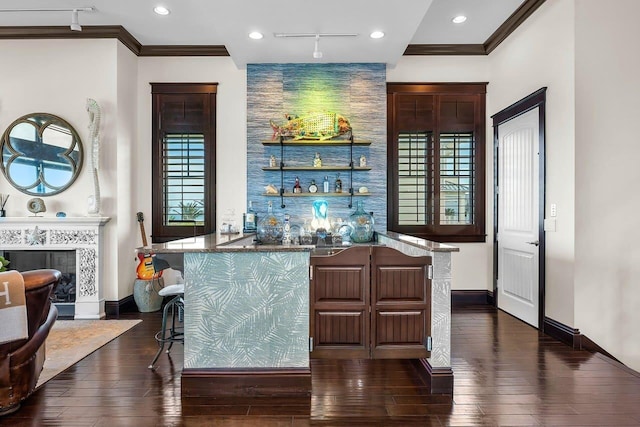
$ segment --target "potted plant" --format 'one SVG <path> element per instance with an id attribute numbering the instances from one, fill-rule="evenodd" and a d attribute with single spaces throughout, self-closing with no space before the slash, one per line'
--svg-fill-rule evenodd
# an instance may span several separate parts
<path id="1" fill-rule="evenodd" d="M 0 272 L 8 270 L 7 269 L 6 267 L 10 262 L 7 260 L 2 256 L 0 256 Z"/>

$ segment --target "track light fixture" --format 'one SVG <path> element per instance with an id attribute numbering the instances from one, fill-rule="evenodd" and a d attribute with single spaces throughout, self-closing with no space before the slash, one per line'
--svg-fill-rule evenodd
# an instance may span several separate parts
<path id="1" fill-rule="evenodd" d="M 321 59 L 323 55 L 321 51 L 319 51 L 319 38 L 320 38 L 319 34 L 316 34 L 315 40 L 315 44 L 314 48 L 313 57 L 315 59 Z"/>
<path id="2" fill-rule="evenodd" d="M 82 28 L 79 23 L 78 18 L 79 12 L 92 12 L 96 11 L 96 7 L 80 7 L 76 8 L 20 8 L 4 9 L 0 9 L 0 12 L 72 12 L 70 28 L 73 31 L 82 31 Z"/>
<path id="3" fill-rule="evenodd" d="M 72 18 L 70 26 L 71 31 L 82 31 L 82 27 L 79 25 L 78 20 L 78 11 L 79 10 L 75 9 L 72 12 Z"/>
<path id="4" fill-rule="evenodd" d="M 317 59 L 321 59 L 323 57 L 323 53 L 319 49 L 319 42 L 321 37 L 356 37 L 359 35 L 356 33 L 274 33 L 274 37 L 281 38 L 315 38 L 314 50 L 313 54 L 313 58 Z"/>

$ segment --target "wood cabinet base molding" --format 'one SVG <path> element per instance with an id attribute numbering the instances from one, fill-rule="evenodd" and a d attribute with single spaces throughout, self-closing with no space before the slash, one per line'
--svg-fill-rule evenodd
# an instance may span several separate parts
<path id="1" fill-rule="evenodd" d="M 246 369 L 184 369 L 181 378 L 181 397 L 233 397 L 238 396 L 256 398 L 277 396 L 306 399 L 310 401 L 311 393 L 311 369 L 293 369 L 289 368 L 277 369 L 272 368 L 266 369 L 248 368 Z"/>
<path id="2" fill-rule="evenodd" d="M 428 386 L 431 394 L 453 394 L 453 372 L 451 368 L 442 368 L 432 367 L 427 359 L 412 359 L 412 362 L 420 377 Z"/>

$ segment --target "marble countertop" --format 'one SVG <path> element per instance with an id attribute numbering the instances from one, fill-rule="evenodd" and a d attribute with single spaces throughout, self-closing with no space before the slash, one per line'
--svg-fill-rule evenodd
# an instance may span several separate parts
<path id="1" fill-rule="evenodd" d="M 208 252 L 272 252 L 276 251 L 291 252 L 311 251 L 314 247 L 313 246 L 297 245 L 286 246 L 280 245 L 258 245 L 254 243 L 255 233 L 247 234 L 222 234 L 215 233 L 205 235 L 197 236 L 164 243 L 153 244 L 152 246 L 136 248 L 138 252 L 146 252 L 151 251 L 158 254 L 167 253 Z"/>
<path id="2" fill-rule="evenodd" d="M 205 235 L 192 237 L 164 243 L 154 244 L 150 246 L 137 248 L 137 252 L 171 253 L 200 252 L 267 252 L 280 251 L 289 252 L 312 251 L 316 246 L 304 245 L 258 245 L 254 243 L 255 234 L 220 234 L 214 233 Z M 433 252 L 457 252 L 460 248 L 452 246 L 419 238 L 390 231 L 378 233 L 382 239 L 386 237 L 415 247 Z"/>
<path id="3" fill-rule="evenodd" d="M 394 240 L 414 246 L 423 249 L 433 252 L 459 252 L 459 248 L 454 246 L 449 245 L 424 239 L 391 231 L 387 231 L 383 233 L 378 233 L 388 237 Z"/>

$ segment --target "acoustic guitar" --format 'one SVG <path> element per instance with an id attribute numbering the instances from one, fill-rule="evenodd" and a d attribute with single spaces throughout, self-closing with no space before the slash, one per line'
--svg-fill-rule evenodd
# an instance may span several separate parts
<path id="1" fill-rule="evenodd" d="M 144 280 L 149 280 L 161 277 L 163 272 L 163 271 L 156 272 L 153 263 L 153 258 L 155 255 L 150 252 L 148 253 L 138 252 L 139 263 L 136 270 L 138 280 L 139 279 Z M 147 240 L 144 225 L 144 217 L 142 212 L 136 213 L 142 237 L 143 248 L 146 248 L 147 244 Z"/>

